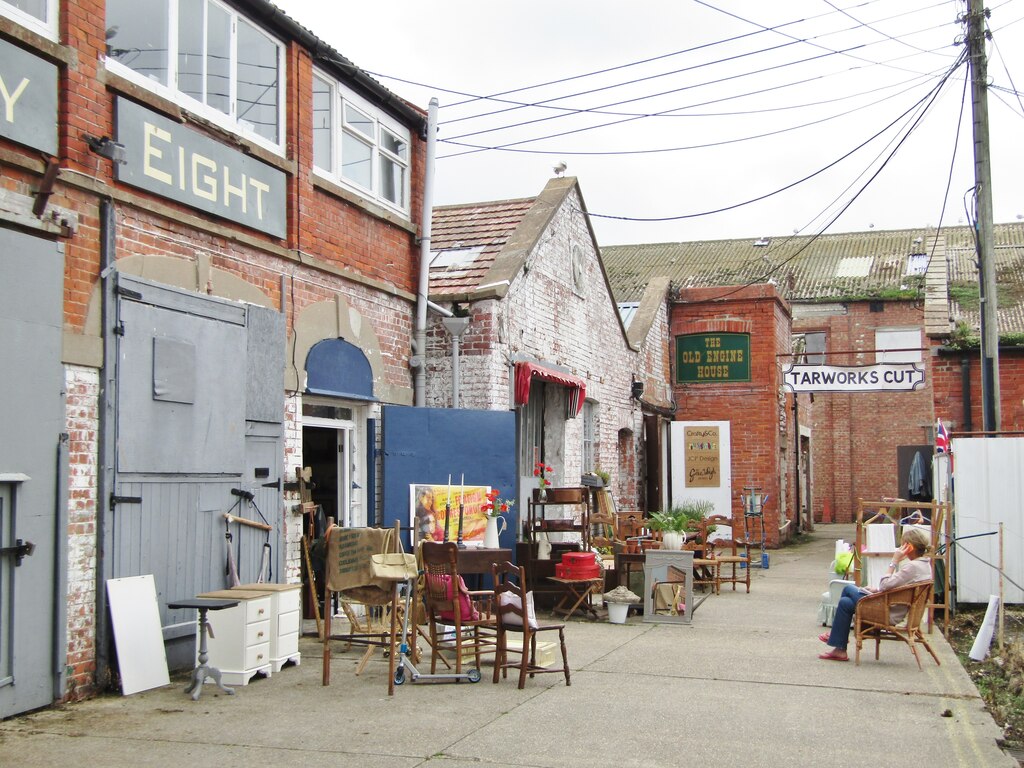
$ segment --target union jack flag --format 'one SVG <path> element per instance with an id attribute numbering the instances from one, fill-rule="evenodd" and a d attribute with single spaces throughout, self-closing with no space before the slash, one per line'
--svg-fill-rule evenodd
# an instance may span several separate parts
<path id="1" fill-rule="evenodd" d="M 935 448 L 937 453 L 947 453 L 949 450 L 949 437 L 945 428 L 940 419 L 937 419 L 936 440 L 936 444 Z"/>

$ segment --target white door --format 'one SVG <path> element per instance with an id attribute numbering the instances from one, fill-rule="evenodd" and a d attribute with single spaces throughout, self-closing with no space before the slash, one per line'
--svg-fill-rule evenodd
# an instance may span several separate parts
<path id="1" fill-rule="evenodd" d="M 365 505 L 366 491 L 365 449 L 366 443 L 366 419 L 364 406 L 314 400 L 303 404 L 303 466 L 313 467 L 313 499 L 322 506 L 326 515 L 335 518 L 338 524 L 347 527 L 359 527 L 367 525 Z"/>
<path id="2" fill-rule="evenodd" d="M 730 421 L 689 422 L 679 421 L 670 424 L 671 450 L 671 499 L 673 505 L 679 505 L 685 500 L 708 500 L 714 503 L 714 513 L 731 517 L 732 502 L 731 453 Z"/>

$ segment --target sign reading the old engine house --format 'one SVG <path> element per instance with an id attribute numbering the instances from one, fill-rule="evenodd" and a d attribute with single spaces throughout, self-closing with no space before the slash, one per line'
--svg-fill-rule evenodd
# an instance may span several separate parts
<path id="1" fill-rule="evenodd" d="M 115 165 L 118 180 L 180 202 L 216 216 L 234 221 L 280 238 L 286 234 L 286 178 L 283 172 L 239 151 L 226 146 L 123 98 L 117 100 L 117 140 L 125 146 L 127 156 L 125 165 Z"/>
<path id="2" fill-rule="evenodd" d="M 750 334 L 730 333 L 708 333 L 676 336 L 676 383 L 721 383 L 750 381 Z"/>

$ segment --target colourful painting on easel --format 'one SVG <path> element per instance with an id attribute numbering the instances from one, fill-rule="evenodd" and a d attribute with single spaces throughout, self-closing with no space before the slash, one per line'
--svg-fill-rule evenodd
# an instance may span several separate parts
<path id="1" fill-rule="evenodd" d="M 482 547 L 486 526 L 487 518 L 482 509 L 491 486 L 473 486 L 421 484 L 410 484 L 410 524 L 412 528 L 414 545 L 421 541 L 459 541 L 460 517 L 459 505 L 462 504 L 462 541 L 469 547 Z"/>

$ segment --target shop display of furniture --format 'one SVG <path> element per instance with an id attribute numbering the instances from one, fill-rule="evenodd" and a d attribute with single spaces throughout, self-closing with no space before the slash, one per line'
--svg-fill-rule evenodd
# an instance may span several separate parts
<path id="1" fill-rule="evenodd" d="M 933 591 L 933 582 L 927 581 L 866 595 L 858 601 L 854 621 L 854 631 L 856 650 L 854 663 L 859 664 L 862 645 L 865 640 L 875 640 L 875 660 L 879 659 L 879 647 L 882 640 L 902 641 L 908 645 L 920 669 L 923 667 L 916 647 L 922 644 L 939 666 L 940 661 L 921 631 L 920 626 Z M 908 611 L 905 620 L 895 623 L 891 619 L 891 609 L 897 605 L 906 606 Z"/>
<path id="2" fill-rule="evenodd" d="M 714 559 L 717 561 L 715 591 L 720 594 L 721 584 L 731 583 L 734 592 L 737 584 L 745 584 L 747 593 L 750 593 L 750 542 L 746 539 L 737 539 L 735 527 L 731 518 L 721 515 L 712 515 L 701 521 L 702 538 L 712 550 Z M 714 533 L 718 538 L 712 538 L 711 528 L 715 528 Z M 729 532 L 728 536 L 721 535 L 726 528 Z"/>
<path id="3" fill-rule="evenodd" d="M 240 601 L 233 599 L 209 599 L 195 598 L 168 603 L 168 609 L 195 609 L 198 613 L 197 638 L 197 662 L 190 679 L 190 684 L 184 689 L 186 693 L 190 693 L 193 701 L 198 700 L 207 679 L 212 679 L 219 689 L 230 695 L 234 695 L 234 690 L 223 685 L 221 669 L 208 664 L 208 621 L 207 616 L 209 611 L 221 611 L 236 607 Z"/>
<path id="4" fill-rule="evenodd" d="M 270 645 L 271 639 L 270 619 L 271 599 L 269 593 L 244 590 L 233 588 L 202 593 L 199 598 L 235 600 L 237 605 L 218 611 L 210 616 L 208 620 L 210 635 L 208 643 L 210 656 L 220 669 L 225 684 L 246 686 L 258 673 L 270 677 L 272 670 Z"/>
<path id="5" fill-rule="evenodd" d="M 528 590 L 533 591 L 537 600 L 549 606 L 562 592 L 561 587 L 548 579 L 555 574 L 555 566 L 565 551 L 590 550 L 590 513 L 592 497 L 591 489 L 584 487 L 545 488 L 545 498 L 541 500 L 540 489 L 535 488 L 527 506 L 527 517 L 524 525 L 525 541 L 517 550 L 517 560 L 526 567 Z M 557 539 L 562 538 L 561 534 L 567 534 L 570 541 L 552 540 L 550 558 L 538 559 L 539 536 L 553 536 Z"/>
<path id="6" fill-rule="evenodd" d="M 477 590 L 471 591 L 466 588 L 458 567 L 459 550 L 455 542 L 423 542 L 420 549 L 423 569 L 423 596 L 426 607 L 431 653 L 431 675 L 436 673 L 438 658 L 444 659 L 444 652 L 455 652 L 454 666 L 456 674 L 461 674 L 464 660 L 471 657 L 479 670 L 481 653 L 493 652 L 496 644 L 497 623 L 492 611 L 493 590 Z"/>
<path id="7" fill-rule="evenodd" d="M 264 593 L 270 596 L 270 660 L 272 672 L 279 672 L 286 663 L 291 662 L 298 665 L 302 662 L 298 644 L 301 622 L 300 616 L 301 584 L 256 583 L 238 586 L 234 589 Z"/>
<path id="8" fill-rule="evenodd" d="M 531 677 L 538 673 L 563 673 L 567 687 L 571 684 L 564 634 L 564 624 L 538 624 L 533 607 L 532 594 L 523 589 L 526 582 L 525 568 L 506 562 L 493 566 L 494 598 L 497 623 L 497 643 L 493 679 L 494 684 L 499 682 L 499 673 L 505 677 L 509 668 L 519 669 L 518 689 L 524 689 L 527 675 Z M 562 661 L 561 667 L 540 665 L 537 656 L 538 634 L 557 631 Z M 519 647 L 519 660 L 514 662 L 508 661 L 508 633 L 515 633 L 521 636 Z"/>

